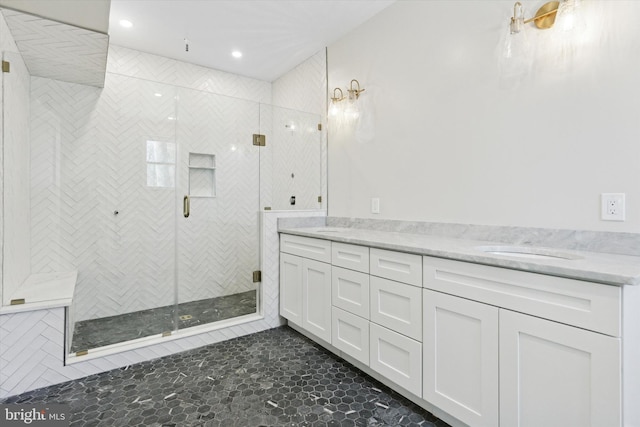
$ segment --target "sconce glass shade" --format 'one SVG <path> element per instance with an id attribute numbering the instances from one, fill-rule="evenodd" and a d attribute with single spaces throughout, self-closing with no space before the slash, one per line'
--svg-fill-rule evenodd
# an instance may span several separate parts
<path id="1" fill-rule="evenodd" d="M 339 101 L 331 101 L 328 114 L 331 117 L 336 117 L 340 115 L 342 109 L 340 103 L 339 105 Z"/>
<path id="2" fill-rule="evenodd" d="M 581 0 L 565 0 L 560 4 L 559 11 L 562 16 L 562 29 L 566 31 L 570 31 L 575 29 L 577 27 L 582 27 L 584 23 L 579 18 L 579 11 Z"/>
<path id="3" fill-rule="evenodd" d="M 329 99 L 331 99 L 328 114 L 331 117 L 335 117 L 339 116 L 342 110 L 340 103 L 344 98 L 343 91 L 339 88 L 335 88 L 333 91 L 333 96 Z M 338 94 L 339 91 L 339 96 Z"/>
<path id="4" fill-rule="evenodd" d="M 348 89 L 347 104 L 345 111 L 345 118 L 352 121 L 357 120 L 360 116 L 360 109 L 359 104 L 357 101 L 360 95 L 365 89 L 361 89 L 359 82 L 354 78 L 350 83 L 350 88 Z"/>
<path id="5" fill-rule="evenodd" d="M 524 25 L 524 14 L 522 5 L 519 1 L 514 4 L 514 14 L 511 19 L 510 24 L 510 33 L 513 34 L 519 33 L 522 29 Z"/>
<path id="6" fill-rule="evenodd" d="M 349 90 L 349 95 L 347 101 L 347 103 L 344 114 L 346 119 L 350 120 L 354 120 L 358 119 L 360 115 L 360 111 L 357 100 L 357 95 Z"/>

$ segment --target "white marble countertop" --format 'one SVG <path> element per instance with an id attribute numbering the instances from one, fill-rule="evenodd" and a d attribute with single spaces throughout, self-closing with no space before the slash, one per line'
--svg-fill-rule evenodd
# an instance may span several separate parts
<path id="1" fill-rule="evenodd" d="M 640 285 L 640 257 L 533 246 L 515 245 L 485 241 L 440 237 L 420 234 L 380 231 L 356 228 L 319 227 L 307 228 L 281 228 L 279 232 L 340 242 L 443 258 L 545 274 L 612 285 Z M 510 254 L 496 254 L 505 251 L 517 252 Z M 525 252 L 533 252 L 538 255 L 530 255 Z"/>

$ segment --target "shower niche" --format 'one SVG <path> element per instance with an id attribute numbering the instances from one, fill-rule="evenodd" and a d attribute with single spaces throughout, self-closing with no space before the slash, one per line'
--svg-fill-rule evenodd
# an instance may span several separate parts
<path id="1" fill-rule="evenodd" d="M 212 198 L 216 197 L 216 166 L 214 154 L 194 153 L 189 153 L 188 174 L 188 193 L 190 197 Z"/>

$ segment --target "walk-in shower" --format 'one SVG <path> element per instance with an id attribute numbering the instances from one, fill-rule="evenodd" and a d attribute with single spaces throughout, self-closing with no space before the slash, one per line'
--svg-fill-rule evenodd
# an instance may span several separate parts
<path id="1" fill-rule="evenodd" d="M 68 353 L 78 354 L 98 348 L 116 349 L 121 343 L 170 335 L 181 329 L 215 327 L 216 322 L 253 317 L 261 313 L 259 211 L 266 209 L 321 209 L 321 119 L 318 115 L 108 72 L 104 89 L 31 76 L 28 100 L 17 100 L 28 103 L 28 153 L 21 164 L 8 164 L 6 152 L 12 147 L 5 145 L 5 168 L 27 168 L 29 183 L 27 210 L 29 250 L 24 252 L 31 274 L 77 271 L 75 292 L 68 316 Z M 4 98 L 5 117 L 12 114 L 12 100 Z M 22 124 L 5 120 L 4 134 L 16 131 L 10 126 Z M 4 79 L 5 87 L 13 81 Z"/>

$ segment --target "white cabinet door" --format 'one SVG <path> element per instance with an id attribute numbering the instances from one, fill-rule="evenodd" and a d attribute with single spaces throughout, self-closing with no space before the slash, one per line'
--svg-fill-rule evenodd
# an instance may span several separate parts
<path id="1" fill-rule="evenodd" d="M 427 401 L 467 424 L 476 427 L 494 427 L 498 425 L 498 308 L 491 306 L 436 292 L 424 290 L 423 297 L 424 321 L 424 337 L 423 341 L 424 369 L 423 397 Z"/>
<path id="2" fill-rule="evenodd" d="M 374 370 L 417 396 L 422 396 L 422 344 L 405 336 L 380 326 L 374 323 L 370 323 L 370 367 Z"/>
<path id="3" fill-rule="evenodd" d="M 331 342 L 331 265 L 313 260 L 304 258 L 303 260 L 302 277 L 302 295 L 303 307 L 302 311 L 303 315 L 302 327 L 313 334 L 329 343 Z"/>
<path id="4" fill-rule="evenodd" d="M 302 310 L 303 306 L 302 302 L 303 262 L 303 258 L 284 253 L 280 253 L 280 315 L 285 318 L 290 322 L 302 326 Z"/>
<path id="5" fill-rule="evenodd" d="M 621 425 L 621 380 L 620 339 L 506 310 L 500 310 L 500 425 L 514 427 L 537 427 L 600 426 L 615 427 Z"/>
<path id="6" fill-rule="evenodd" d="M 337 308 L 333 306 L 332 311 L 332 317 L 333 321 L 332 328 L 332 345 L 364 364 L 369 366 L 369 321 L 360 317 Z"/>

